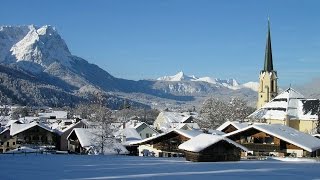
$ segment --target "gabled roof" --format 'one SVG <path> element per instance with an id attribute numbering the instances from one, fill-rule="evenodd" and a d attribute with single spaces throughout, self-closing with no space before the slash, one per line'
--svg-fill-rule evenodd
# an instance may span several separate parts
<path id="1" fill-rule="evenodd" d="M 39 117 L 47 118 L 51 118 L 49 117 L 55 116 L 57 120 L 58 119 L 66 119 L 68 114 L 68 112 L 66 111 L 51 111 L 53 112 L 43 113 L 39 113 L 39 115 L 38 113 Z"/>
<path id="2" fill-rule="evenodd" d="M 141 123 L 137 123 L 135 127 L 134 125 L 134 129 L 138 129 L 140 126 L 144 125 L 149 128 L 157 134 L 158 134 L 158 131 L 157 131 L 152 127 L 146 123 L 144 122 L 139 122 Z"/>
<path id="3" fill-rule="evenodd" d="M 64 129 L 60 131 L 61 133 L 62 134 L 69 130 L 73 128 L 79 124 L 83 124 L 87 126 L 88 126 L 87 121 L 83 120 L 81 120 L 77 122 L 69 125 L 69 126 Z"/>
<path id="4" fill-rule="evenodd" d="M 92 139 L 91 139 L 93 135 L 93 131 L 95 130 L 92 129 L 78 128 L 74 128 L 70 133 L 67 138 L 68 140 L 70 136 L 73 133 L 75 133 L 82 147 L 88 147 L 94 145 Z"/>
<path id="5" fill-rule="evenodd" d="M 99 147 L 99 137 L 97 137 L 96 132 L 98 132 L 98 130 L 96 129 L 78 128 L 74 128 L 70 133 L 67 138 L 69 141 L 69 138 L 74 132 L 77 137 L 81 146 L 84 148 L 95 147 Z M 110 144 L 106 144 L 104 148 L 104 153 L 115 153 L 115 152 L 114 148 L 118 148 L 121 149 L 121 154 L 127 154 L 128 152 L 124 146 L 119 143 L 115 141 L 116 140 L 112 138 L 105 141 Z"/>
<path id="6" fill-rule="evenodd" d="M 117 137 L 121 137 L 122 135 L 126 137 L 126 141 L 135 141 L 140 140 L 142 139 L 138 132 L 137 132 L 135 128 L 124 128 L 126 129 L 122 129 L 115 133 L 114 135 Z"/>
<path id="7" fill-rule="evenodd" d="M 37 126 L 50 132 L 54 132 L 51 128 L 41 123 L 33 122 L 32 123 L 26 124 L 15 124 L 15 123 L 10 126 L 10 135 L 13 136 L 17 134 L 27 130 L 36 126 Z"/>
<path id="8" fill-rule="evenodd" d="M 223 136 L 229 137 L 246 131 L 250 129 L 255 129 L 261 131 L 278 138 L 289 143 L 290 143 L 303 149 L 310 152 L 320 149 L 320 139 L 314 137 L 308 134 L 306 134 L 302 132 L 287 126 L 280 124 L 264 124 L 260 123 L 262 124 L 254 124 L 239 130 L 229 133 Z"/>
<path id="9" fill-rule="evenodd" d="M 137 142 L 130 143 L 130 145 L 141 144 L 147 143 L 151 141 L 164 136 L 170 133 L 174 132 L 190 139 L 191 139 L 191 138 L 203 133 L 203 132 L 195 130 L 186 130 L 178 129 L 174 129 L 168 132 L 164 133 L 154 136 L 144 139 L 140 141 L 135 141 Z"/>
<path id="10" fill-rule="evenodd" d="M 248 151 L 248 149 L 241 145 L 233 141 L 226 137 L 217 135 L 203 134 L 201 134 L 197 136 L 192 138 L 189 140 L 181 144 L 178 148 L 184 150 L 192 152 L 199 152 L 214 144 L 215 144 L 221 141 L 225 141 L 245 151 Z"/>
<path id="11" fill-rule="evenodd" d="M 241 129 L 250 125 L 248 124 L 250 123 L 246 122 L 231 121 L 227 121 L 224 123 L 215 130 L 221 131 L 223 130 L 230 125 L 231 125 L 237 129 Z"/>
<path id="12" fill-rule="evenodd" d="M 192 116 L 186 113 L 171 112 L 161 112 L 159 115 L 161 115 L 161 113 L 162 113 L 163 117 L 165 118 L 167 122 L 174 123 L 179 123 L 183 122 L 187 120 Z"/>
<path id="13" fill-rule="evenodd" d="M 18 124 L 22 124 L 20 120 L 9 120 L 6 125 L 6 127 L 10 127 L 11 125 L 15 123 Z"/>
<path id="14" fill-rule="evenodd" d="M 317 110 L 320 105 L 320 101 L 316 99 L 307 99 L 297 91 L 291 88 L 289 88 L 284 91 L 262 107 L 254 112 L 247 117 L 250 119 L 271 119 L 284 120 L 288 117 L 290 119 L 309 120 L 317 120 L 317 113 L 316 115 Z"/>

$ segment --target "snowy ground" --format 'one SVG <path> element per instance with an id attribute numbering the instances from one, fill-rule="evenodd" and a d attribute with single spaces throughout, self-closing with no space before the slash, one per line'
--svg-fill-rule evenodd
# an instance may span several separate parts
<path id="1" fill-rule="evenodd" d="M 240 179 L 269 179 L 273 180 L 278 179 L 320 179 L 320 162 L 308 162 L 294 161 L 288 162 L 272 160 L 260 161 L 221 162 L 211 163 L 198 163 L 188 162 L 181 158 L 150 158 L 122 156 L 92 156 L 70 155 L 28 155 L 0 155 L 0 167 L 1 173 L 0 180 L 15 179 L 46 179 L 83 180 L 106 179 L 194 179 L 216 179 L 231 180 Z"/>

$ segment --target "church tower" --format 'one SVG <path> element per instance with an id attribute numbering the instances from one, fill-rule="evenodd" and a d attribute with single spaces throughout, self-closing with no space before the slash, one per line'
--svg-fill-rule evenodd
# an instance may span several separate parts
<path id="1" fill-rule="evenodd" d="M 257 106 L 258 109 L 271 100 L 275 97 L 276 97 L 278 93 L 277 80 L 277 73 L 273 68 L 272 50 L 271 45 L 270 24 L 269 18 L 268 20 L 268 26 L 267 39 L 265 53 L 264 65 L 264 69 L 260 72 L 259 79 L 258 99 Z"/>

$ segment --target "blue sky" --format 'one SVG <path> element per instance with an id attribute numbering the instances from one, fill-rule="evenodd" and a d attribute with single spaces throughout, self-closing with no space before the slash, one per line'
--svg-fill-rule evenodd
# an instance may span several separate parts
<path id="1" fill-rule="evenodd" d="M 69 47 L 71 53 L 98 65 L 116 77 L 138 80 L 155 78 L 166 75 L 172 75 L 181 70 L 190 75 L 226 78 L 235 78 L 242 83 L 249 81 L 257 81 L 259 72 L 263 65 L 267 26 L 267 16 L 270 15 L 273 51 L 274 67 L 278 72 L 280 86 L 285 87 L 292 85 L 302 84 L 315 77 L 320 77 L 320 10 L 320 1 L 312 0 L 307 1 L 283 0 L 266 1 L 250 0 L 245 1 L 231 0 L 164 0 L 160 1 L 152 0 L 104 0 L 87 1 L 81 0 L 64 0 L 50 1 L 42 0 L 24 1 L 11 0 L 1 2 L 0 21 L 1 25 L 17 25 L 34 24 L 39 26 L 49 24 L 55 26 Z"/>

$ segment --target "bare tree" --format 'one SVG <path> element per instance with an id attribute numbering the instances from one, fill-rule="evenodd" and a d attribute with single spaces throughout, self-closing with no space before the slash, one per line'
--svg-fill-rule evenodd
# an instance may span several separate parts
<path id="1" fill-rule="evenodd" d="M 98 106 L 97 108 L 96 106 L 95 113 L 88 119 L 97 125 L 96 126 L 96 131 L 94 131 L 95 134 L 97 138 L 96 140 L 97 144 L 101 150 L 102 155 L 106 146 L 112 144 L 113 140 L 112 129 L 111 125 L 113 121 L 111 118 L 112 112 L 111 110 L 107 108 L 102 106 Z"/>
<path id="2" fill-rule="evenodd" d="M 316 129 L 316 133 L 318 133 L 319 135 L 320 131 L 320 102 L 319 100 L 318 107 L 317 115 L 318 117 Z"/>
<path id="3" fill-rule="evenodd" d="M 229 101 L 225 102 L 218 99 L 212 98 L 208 98 L 210 99 L 205 100 L 200 110 L 200 116 L 199 125 L 203 128 L 207 128 L 214 129 L 221 125 L 223 123 L 227 121 L 241 120 L 245 118 L 254 111 L 254 108 L 248 106 L 245 101 L 242 100 L 237 98 L 234 98 Z"/>
<path id="4" fill-rule="evenodd" d="M 91 104 L 89 105 L 83 105 L 79 106 L 76 110 L 76 112 L 81 112 L 81 118 L 86 118 L 90 123 L 91 128 L 93 136 L 92 135 L 91 139 L 93 143 L 99 151 L 99 152 L 103 154 L 105 150 L 106 147 L 108 146 L 112 147 L 113 139 L 113 134 L 112 121 L 113 123 L 112 115 L 112 111 L 106 107 L 99 104 Z"/>
<path id="5" fill-rule="evenodd" d="M 1 91 L 0 94 L 0 107 L 1 105 L 0 112 L 0 126 L 1 128 L 1 123 L 4 121 L 5 117 L 9 115 L 9 112 L 10 110 L 6 104 L 6 103 L 3 96 L 2 95 Z"/>
<path id="6" fill-rule="evenodd" d="M 29 111 L 27 107 L 21 107 L 17 108 L 12 111 L 11 118 L 17 120 L 20 118 L 22 118 L 28 116 Z"/>

